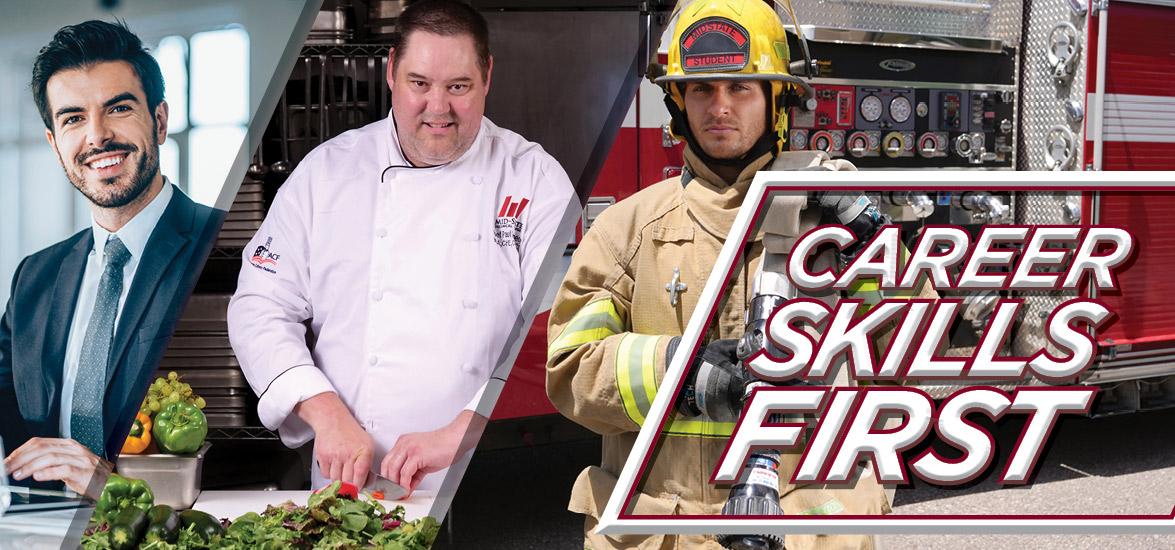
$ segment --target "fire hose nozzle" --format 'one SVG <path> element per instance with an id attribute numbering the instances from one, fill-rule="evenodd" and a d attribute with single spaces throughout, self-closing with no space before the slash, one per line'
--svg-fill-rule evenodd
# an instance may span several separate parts
<path id="1" fill-rule="evenodd" d="M 730 498 L 723 507 L 722 514 L 732 516 L 782 516 L 783 512 L 778 502 L 778 497 L 772 498 L 749 496 L 739 496 Z M 732 550 L 785 550 L 783 539 L 776 535 L 768 534 L 764 535 L 720 535 L 717 540 L 723 547 Z"/>
<path id="2" fill-rule="evenodd" d="M 742 482 L 732 488 L 731 494 L 722 510 L 722 515 L 734 517 L 761 516 L 783 516 L 783 510 L 779 503 L 778 479 L 779 456 L 777 451 L 763 450 L 752 455 L 744 467 L 744 476 Z M 785 550 L 783 539 L 777 535 L 770 534 L 721 535 L 717 537 L 718 543 L 728 550 Z"/>

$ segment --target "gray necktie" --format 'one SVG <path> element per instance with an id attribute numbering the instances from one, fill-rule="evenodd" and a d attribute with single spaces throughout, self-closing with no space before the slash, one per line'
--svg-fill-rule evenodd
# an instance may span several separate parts
<path id="1" fill-rule="evenodd" d="M 103 407 L 107 378 L 107 371 L 116 318 L 123 285 L 123 268 L 132 255 L 117 236 L 112 236 L 106 243 L 104 253 L 106 264 L 99 283 L 95 302 L 82 345 L 77 375 L 74 387 L 70 428 L 72 438 L 83 444 L 98 456 L 105 456 L 105 434 L 103 426 Z"/>

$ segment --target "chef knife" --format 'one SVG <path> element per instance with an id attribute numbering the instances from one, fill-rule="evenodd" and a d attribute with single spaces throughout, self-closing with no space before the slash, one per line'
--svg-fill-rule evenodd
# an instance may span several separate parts
<path id="1" fill-rule="evenodd" d="M 407 489 L 396 483 L 375 473 L 369 474 L 367 485 L 364 486 L 364 490 L 370 492 L 383 492 L 383 500 L 390 501 L 399 500 L 409 493 Z"/>

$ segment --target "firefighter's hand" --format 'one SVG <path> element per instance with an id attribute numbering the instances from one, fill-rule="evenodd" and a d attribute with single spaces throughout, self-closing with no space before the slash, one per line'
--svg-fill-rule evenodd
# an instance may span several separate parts
<path id="1" fill-rule="evenodd" d="M 364 485 L 371 467 L 374 449 L 373 439 L 362 427 L 334 392 L 326 392 L 314 396 L 298 404 L 295 408 L 295 413 L 309 424 L 315 432 L 314 454 L 322 475 L 332 481 L 340 480 L 360 487 Z"/>
<path id="2" fill-rule="evenodd" d="M 410 433 L 400 436 L 383 460 L 380 469 L 381 475 L 407 489 L 406 499 L 415 490 L 426 475 L 448 467 L 476 444 L 486 423 L 485 418 L 469 410 L 464 410 L 451 422 L 441 429 L 429 432 Z"/>
<path id="3" fill-rule="evenodd" d="M 741 412 L 742 402 L 746 387 L 753 379 L 740 365 L 736 350 L 738 340 L 730 339 L 720 339 L 705 345 L 695 358 L 688 375 L 679 410 L 694 416 L 703 416 L 710 420 L 727 422 L 737 420 Z"/>
<path id="4" fill-rule="evenodd" d="M 38 482 L 53 481 L 61 481 L 71 490 L 95 500 L 100 496 L 106 480 L 114 467 L 111 463 L 97 456 L 86 447 L 73 439 L 53 438 L 33 438 L 11 453 L 4 460 L 5 469 L 10 472 L 14 480 L 19 481 L 30 478 Z"/>

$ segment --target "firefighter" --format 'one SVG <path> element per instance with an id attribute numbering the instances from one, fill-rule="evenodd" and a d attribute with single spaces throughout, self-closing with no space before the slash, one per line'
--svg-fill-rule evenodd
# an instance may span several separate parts
<path id="1" fill-rule="evenodd" d="M 664 87 L 675 133 L 686 142 L 683 174 L 647 188 L 605 210 L 583 237 L 552 307 L 548 335 L 547 391 L 553 403 L 566 416 L 603 436 L 602 465 L 587 468 L 575 482 L 568 510 L 586 515 L 585 548 L 721 548 L 714 538 L 701 536 L 604 536 L 593 533 L 671 358 L 755 173 L 765 169 L 854 169 L 819 152 L 781 152 L 787 124 L 782 98 L 798 79 L 788 73 L 789 58 L 785 31 L 775 12 L 762 0 L 698 0 L 679 9 L 670 47 L 667 73 L 656 81 Z M 746 245 L 742 269 L 727 288 L 730 299 L 720 306 L 685 383 L 708 398 L 696 418 L 684 413 L 702 399 L 679 404 L 635 500 L 634 515 L 719 515 L 730 489 L 707 483 L 734 426 L 725 419 L 737 413 L 744 383 L 734 342 L 744 331 L 744 317 L 751 295 L 751 280 L 764 249 L 761 234 Z M 785 514 L 884 514 L 890 510 L 882 488 L 867 470 L 853 487 L 781 486 L 781 505 Z M 873 537 L 858 535 L 790 535 L 787 548 L 873 548 Z M 800 457 L 798 452 L 784 455 L 780 479 L 788 480 Z"/>

